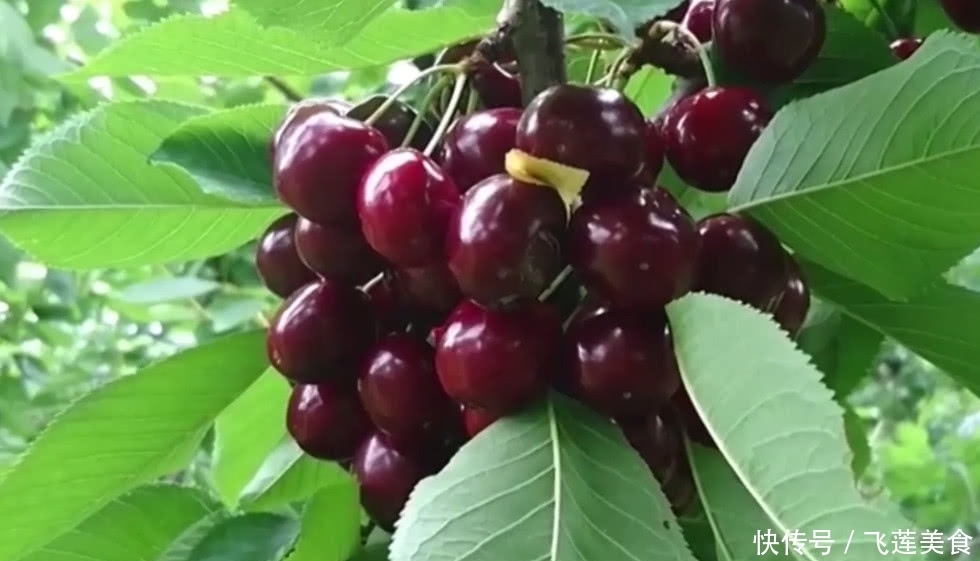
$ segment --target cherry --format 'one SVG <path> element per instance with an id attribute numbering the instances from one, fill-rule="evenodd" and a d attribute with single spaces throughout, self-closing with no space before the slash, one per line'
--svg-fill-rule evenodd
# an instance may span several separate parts
<path id="1" fill-rule="evenodd" d="M 664 313 L 640 314 L 630 310 L 612 310 L 568 329 L 565 342 L 565 374 L 567 378 L 564 385 L 572 395 L 601 413 L 611 417 L 628 417 L 648 414 L 665 404 L 680 386 L 679 372 L 674 358 L 670 330 Z"/>
<path id="2" fill-rule="evenodd" d="M 464 405 L 485 409 L 496 414 L 505 414 L 521 409 L 544 393 L 555 372 L 558 345 L 561 338 L 561 319 L 547 306 L 536 301 L 529 301 L 520 307 L 504 310 L 495 310 L 484 308 L 470 301 L 463 301 L 450 315 L 445 324 L 434 332 L 436 339 L 436 369 L 444 390 L 454 399 Z"/>
<path id="3" fill-rule="evenodd" d="M 786 285 L 785 253 L 776 237 L 765 227 L 749 217 L 727 214 L 717 214 L 703 218 L 698 223 L 698 231 L 702 241 L 694 289 L 726 296 L 762 310 L 769 310 Z"/>
<path id="4" fill-rule="evenodd" d="M 295 103 L 290 106 L 274 133 L 269 144 L 270 161 L 274 161 L 277 146 L 281 140 L 297 123 L 301 123 L 313 115 L 324 111 L 342 115 L 352 106 L 343 99 L 319 98 L 310 98 Z"/>
<path id="5" fill-rule="evenodd" d="M 773 308 L 774 319 L 793 337 L 797 334 L 805 321 L 810 304 L 810 292 L 799 265 L 793 257 L 786 255 L 786 278 L 784 288 Z"/>
<path id="6" fill-rule="evenodd" d="M 352 464 L 352 471 L 359 485 L 361 503 L 369 517 L 385 531 L 392 532 L 399 516 L 413 489 L 421 479 L 430 473 L 419 453 L 407 453 L 394 447 L 392 442 L 383 433 L 374 433 L 365 440 L 357 451 Z"/>
<path id="7" fill-rule="evenodd" d="M 362 284 L 381 271 L 384 262 L 367 243 L 359 229 L 352 226 L 337 224 L 321 225 L 302 218 L 297 221 L 294 234 L 296 249 L 303 263 L 321 276 L 353 284 Z"/>
<path id="8" fill-rule="evenodd" d="M 963 30 L 972 33 L 980 33 L 980 5 L 974 0 L 939 0 L 944 10 L 953 23 Z"/>
<path id="9" fill-rule="evenodd" d="M 377 281 L 368 283 L 363 290 L 368 299 L 379 328 L 379 333 L 386 334 L 402 330 L 409 324 L 410 314 L 400 293 L 393 273 L 385 272 Z"/>
<path id="10" fill-rule="evenodd" d="M 453 310 L 463 297 L 456 280 L 445 264 L 438 264 L 433 266 L 418 268 L 399 269 L 394 272 L 394 278 L 399 296 L 403 303 L 410 309 L 413 316 L 439 315 L 443 316 Z"/>
<path id="11" fill-rule="evenodd" d="M 601 299 L 592 293 L 587 293 L 578 306 L 567 320 L 568 327 L 571 328 L 592 318 L 604 314 L 610 310 L 609 305 Z"/>
<path id="12" fill-rule="evenodd" d="M 589 182 L 614 184 L 633 178 L 641 171 L 646 155 L 646 126 L 643 116 L 637 107 L 618 90 L 571 84 L 563 84 L 546 89 L 531 101 L 518 125 L 516 139 L 516 147 L 534 156 L 590 171 Z"/>
<path id="13" fill-rule="evenodd" d="M 682 179 L 691 185 L 704 191 L 721 192 L 731 188 L 748 152 L 772 117 L 772 112 L 763 98 L 753 90 L 739 87 L 714 87 L 705 89 L 677 101 L 664 116 L 662 132 L 667 160 Z"/>
<path id="14" fill-rule="evenodd" d="M 380 117 L 373 122 L 373 127 L 382 133 L 390 147 L 400 147 L 418 113 L 410 106 L 399 100 L 397 100 L 385 110 Z M 362 121 L 370 117 L 389 98 L 384 95 L 376 95 L 368 98 L 349 109 L 345 114 L 349 117 Z M 408 146 L 423 151 L 434 134 L 433 126 L 424 118 Z"/>
<path id="15" fill-rule="evenodd" d="M 644 172 L 650 182 L 654 182 L 662 170 L 665 158 L 665 149 L 664 140 L 661 134 L 661 127 L 659 122 L 650 119 L 646 125 L 645 139 L 646 155 L 644 162 Z"/>
<path id="16" fill-rule="evenodd" d="M 361 229 L 369 244 L 390 262 L 400 267 L 421 267 L 441 262 L 443 240 L 446 235 L 446 224 L 461 200 L 459 190 L 453 182 L 432 159 L 413 148 L 397 148 L 379 158 L 363 177 L 357 192 L 357 214 L 361 220 Z"/>
<path id="17" fill-rule="evenodd" d="M 259 238 L 255 258 L 257 273 L 270 291 L 284 299 L 305 284 L 314 280 L 315 276 L 300 259 L 294 239 L 294 231 L 297 221 L 296 214 L 287 214 L 275 220 Z"/>
<path id="18" fill-rule="evenodd" d="M 331 385 L 301 385 L 293 387 L 288 403 L 286 418 L 287 430 L 302 450 L 311 456 L 322 459 L 339 461 L 351 458 L 364 438 L 370 433 L 371 424 L 359 401 L 356 393 L 341 390 Z"/>
<path id="19" fill-rule="evenodd" d="M 476 112 L 458 119 L 448 131 L 442 145 L 441 164 L 447 175 L 451 177 L 459 189 L 464 192 L 478 182 L 493 175 L 505 172 L 504 162 L 506 153 L 515 147 L 515 139 L 517 124 L 522 115 L 521 109 L 505 107 Z"/>
<path id="20" fill-rule="evenodd" d="M 643 460 L 657 479 L 663 481 L 669 479 L 677 468 L 678 464 L 683 462 L 683 446 L 678 432 L 668 425 L 657 415 L 648 415 L 634 418 L 616 420 L 626 439 Z"/>
<path id="21" fill-rule="evenodd" d="M 479 182 L 465 194 L 462 204 L 451 219 L 446 239 L 446 254 L 449 268 L 458 282 L 463 294 L 484 305 L 508 304 L 519 298 L 536 298 L 562 269 L 560 240 L 563 235 L 567 218 L 566 207 L 557 191 L 549 187 L 523 183 L 506 174 L 498 174 Z"/>
<path id="22" fill-rule="evenodd" d="M 352 382 L 356 379 L 360 360 L 374 342 L 376 328 L 368 301 L 363 293 L 352 286 L 325 279 L 304 286 L 291 295 L 282 305 L 270 323 L 267 339 L 267 350 L 271 365 L 288 379 L 302 383 L 317 383 L 329 381 Z"/>
<path id="23" fill-rule="evenodd" d="M 410 334 L 391 334 L 379 341 L 365 359 L 359 382 L 359 392 L 364 407 L 377 429 L 385 433 L 399 444 L 412 444 L 434 440 L 433 436 L 450 424 L 448 420 L 456 417 L 455 407 L 443 391 L 435 371 L 433 349 L 425 340 Z"/>
<path id="24" fill-rule="evenodd" d="M 343 222 L 353 224 L 357 218 L 355 200 L 358 183 L 370 164 L 388 150 L 388 144 L 381 132 L 356 120 L 323 110 L 297 122 L 281 137 L 276 147 L 273 169 L 275 189 L 281 200 L 299 215 L 319 223 Z"/>
<path id="25" fill-rule="evenodd" d="M 746 78 L 761 82 L 777 84 L 789 82 L 800 76 L 816 58 L 824 44 L 826 35 L 826 16 L 818 0 L 716 0 L 712 23 L 713 43 L 721 59 L 731 68 Z"/>
<path id="26" fill-rule="evenodd" d="M 681 428 L 689 439 L 705 446 L 716 448 L 714 440 L 700 416 L 685 388 L 682 388 L 671 397 L 671 408 L 670 412 L 673 417 L 673 421 Z"/>
<path id="27" fill-rule="evenodd" d="M 573 213 L 569 226 L 567 251 L 570 263 L 579 274 L 584 286 L 617 307 L 657 309 L 687 292 L 693 280 L 700 242 L 693 219 L 665 189 L 651 188 L 633 193 L 586 202 Z"/>
<path id="28" fill-rule="evenodd" d="M 484 107 L 488 109 L 503 108 L 519 108 L 523 106 L 520 81 L 518 76 L 507 71 L 496 64 L 477 64 L 471 78 L 473 90 L 477 92 Z"/>
<path id="29" fill-rule="evenodd" d="M 467 436 L 472 438 L 489 426 L 498 420 L 500 416 L 483 409 L 465 406 L 461 406 L 461 412 Z"/>
<path id="30" fill-rule="evenodd" d="M 890 48 L 893 54 L 900 60 L 905 60 L 911 57 L 919 48 L 924 41 L 920 38 L 901 38 L 894 41 L 890 44 Z"/>
<path id="31" fill-rule="evenodd" d="M 714 16 L 715 6 L 715 0 L 695 0 L 689 7 L 681 24 L 687 28 L 700 42 L 706 43 L 712 40 L 712 21 Z"/>

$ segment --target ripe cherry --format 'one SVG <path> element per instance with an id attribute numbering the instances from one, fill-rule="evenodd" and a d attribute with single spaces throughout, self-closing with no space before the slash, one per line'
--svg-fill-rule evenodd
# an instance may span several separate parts
<path id="1" fill-rule="evenodd" d="M 393 273 L 386 271 L 378 280 L 366 284 L 362 289 L 368 299 L 378 326 L 379 333 L 383 335 L 403 330 L 409 324 L 410 314 L 403 299 L 399 293 L 398 287 Z"/>
<path id="2" fill-rule="evenodd" d="M 641 171 L 646 155 L 646 124 L 640 110 L 618 90 L 580 85 L 565 84 L 551 87 L 539 94 L 527 107 L 517 129 L 516 146 L 530 155 L 590 171 L 590 183 L 617 183 L 633 178 Z"/>
<path id="3" fill-rule="evenodd" d="M 413 122 L 416 118 L 417 112 L 410 106 L 399 100 L 395 100 L 382 114 L 378 119 L 373 122 L 373 127 L 383 134 L 389 146 L 393 148 L 401 145 Z M 364 100 L 348 110 L 346 116 L 362 121 L 370 117 L 389 98 L 384 95 L 374 95 Z M 420 150 L 424 149 L 434 134 L 434 130 L 431 124 L 424 118 L 420 124 L 418 129 L 408 146 Z"/>
<path id="4" fill-rule="evenodd" d="M 267 349 L 271 365 L 288 379 L 301 383 L 317 383 L 331 381 L 342 383 L 355 381 L 361 359 L 374 342 L 376 331 L 371 308 L 364 294 L 352 286 L 325 279 L 305 285 L 287 299 L 270 322 L 267 339 Z"/>
<path id="5" fill-rule="evenodd" d="M 797 334 L 805 321 L 810 304 L 810 292 L 799 265 L 792 256 L 786 255 L 786 278 L 784 288 L 773 308 L 774 319 L 793 337 Z"/>
<path id="6" fill-rule="evenodd" d="M 297 123 L 301 123 L 314 114 L 325 111 L 343 115 L 351 106 L 346 100 L 332 98 L 310 98 L 295 103 L 291 105 L 277 127 L 269 143 L 270 162 L 274 160 L 277 146 L 281 140 Z"/>
<path id="7" fill-rule="evenodd" d="M 665 149 L 664 140 L 661 134 L 661 127 L 659 122 L 652 120 L 648 120 L 646 127 L 645 138 L 646 156 L 644 162 L 644 173 L 646 177 L 650 182 L 654 182 L 662 170 L 665 158 Z"/>
<path id="8" fill-rule="evenodd" d="M 360 500 L 368 516 L 384 530 L 391 532 L 414 487 L 422 478 L 431 473 L 418 453 L 398 450 L 387 437 L 381 433 L 374 433 L 365 440 L 357 451 L 352 464 L 352 471 L 359 484 Z"/>
<path id="9" fill-rule="evenodd" d="M 942 7 L 953 23 L 963 30 L 972 33 L 980 33 L 980 5 L 974 0 L 940 0 Z"/>
<path id="10" fill-rule="evenodd" d="M 483 409 L 465 406 L 461 406 L 461 412 L 467 436 L 472 438 L 489 426 L 498 420 L 500 416 Z"/>
<path id="11" fill-rule="evenodd" d="M 371 424 L 359 401 L 356 393 L 325 384 L 317 385 L 301 385 L 294 386 L 289 398 L 286 416 L 286 425 L 289 433 L 303 451 L 312 456 L 321 459 L 339 461 L 351 458 L 364 438 L 370 433 Z"/>
<path id="12" fill-rule="evenodd" d="M 449 218 L 462 201 L 456 186 L 433 160 L 415 149 L 401 148 L 389 152 L 378 159 L 367 171 L 361 180 L 357 193 L 357 211 L 365 238 L 376 251 L 390 262 L 400 267 L 419 267 L 432 265 L 443 261 L 443 243 Z"/>
<path id="13" fill-rule="evenodd" d="M 519 298 L 535 298 L 562 269 L 560 240 L 564 233 L 567 216 L 566 208 L 557 191 L 549 187 L 523 183 L 503 173 L 483 180 L 466 193 L 462 204 L 450 221 L 446 239 L 446 256 L 449 268 L 458 282 L 463 294 L 484 305 L 508 304 Z"/>
<path id="14" fill-rule="evenodd" d="M 785 252 L 776 237 L 765 227 L 749 217 L 726 214 L 718 214 L 703 218 L 698 224 L 698 231 L 702 241 L 694 289 L 726 296 L 762 310 L 770 310 L 786 284 Z"/>
<path id="15" fill-rule="evenodd" d="M 677 101 L 664 116 L 662 132 L 667 160 L 682 179 L 698 189 L 715 192 L 727 191 L 731 188 L 750 148 L 773 116 L 765 100 L 754 91 L 746 88 L 736 87 L 705 89 Z"/>
<path id="16" fill-rule="evenodd" d="M 353 284 L 362 284 L 380 272 L 383 266 L 383 260 L 367 243 L 360 229 L 355 226 L 336 224 L 322 225 L 300 218 L 295 228 L 295 245 L 300 259 L 311 269 L 323 277 Z"/>
<path id="17" fill-rule="evenodd" d="M 422 338 L 409 334 L 392 334 L 380 340 L 365 358 L 359 382 L 360 396 L 365 409 L 377 429 L 385 433 L 400 445 L 415 445 L 436 440 L 457 415 L 456 407 L 443 391 L 435 371 L 433 348 Z"/>
<path id="18" fill-rule="evenodd" d="M 399 269 L 394 272 L 396 287 L 400 298 L 410 311 L 413 320 L 421 318 L 427 319 L 433 315 L 443 317 L 455 308 L 462 298 L 462 294 L 455 278 L 446 266 L 441 264 L 418 268 Z"/>
<path id="19" fill-rule="evenodd" d="M 569 328 L 584 322 L 592 318 L 603 314 L 607 312 L 611 309 L 608 304 L 592 293 L 587 293 L 568 319 L 567 324 Z"/>
<path id="20" fill-rule="evenodd" d="M 474 113 L 460 118 L 449 129 L 443 142 L 441 154 L 441 164 L 447 175 L 452 178 L 458 188 L 464 192 L 480 181 L 493 175 L 505 172 L 504 160 L 507 152 L 515 147 L 517 124 L 522 115 L 522 110 L 515 108 L 499 108 Z"/>
<path id="21" fill-rule="evenodd" d="M 689 30 L 700 42 L 706 43 L 712 40 L 712 23 L 715 7 L 715 0 L 695 0 L 689 7 L 681 24 Z"/>
<path id="22" fill-rule="evenodd" d="M 300 260 L 294 240 L 294 232 L 298 217 L 294 214 L 287 214 L 275 220 L 259 238 L 255 258 L 258 275 L 269 290 L 284 299 L 305 284 L 314 280 L 316 275 Z"/>
<path id="23" fill-rule="evenodd" d="M 790 82 L 801 75 L 816 58 L 824 44 L 826 35 L 826 17 L 819 0 L 716 0 L 712 23 L 713 43 L 722 60 L 732 69 L 748 79 L 773 84 Z"/>
<path id="24" fill-rule="evenodd" d="M 920 38 L 902 38 L 894 40 L 890 45 L 890 48 L 893 54 L 900 60 L 905 60 L 911 57 L 919 48 L 924 41 Z"/>
<path id="25" fill-rule="evenodd" d="M 584 286 L 616 307 L 658 309 L 687 292 L 693 280 L 700 242 L 693 219 L 666 190 L 660 188 L 640 189 L 635 193 L 586 202 L 573 213 L 569 226 L 567 253 L 571 264 L 579 274 Z"/>
<path id="26" fill-rule="evenodd" d="M 674 357 L 670 332 L 664 312 L 642 314 L 629 310 L 612 310 L 575 326 L 566 333 L 564 366 L 567 379 L 563 386 L 572 395 L 601 413 L 611 417 L 630 417 L 648 414 L 665 404 L 680 386 L 679 372 Z"/>
<path id="27" fill-rule="evenodd" d="M 666 481 L 677 468 L 678 464 L 683 462 L 683 448 L 680 436 L 676 430 L 667 424 L 658 415 L 653 414 L 634 418 L 616 420 L 628 442 L 641 457 L 654 475 L 660 481 Z"/>
<path id="28" fill-rule="evenodd" d="M 519 410 L 543 394 L 555 373 L 558 346 L 561 338 L 561 322 L 559 316 L 545 305 L 535 301 L 529 301 L 520 307 L 504 310 L 495 310 L 484 308 L 470 301 L 464 301 L 450 315 L 445 324 L 434 332 L 436 339 L 436 369 L 443 387 L 447 394 L 461 404 L 484 409 L 496 414 L 504 414 Z"/>
<path id="29" fill-rule="evenodd" d="M 472 77 L 472 85 L 486 109 L 503 108 L 519 108 L 523 106 L 521 88 L 519 77 L 496 64 L 480 64 L 475 67 Z"/>

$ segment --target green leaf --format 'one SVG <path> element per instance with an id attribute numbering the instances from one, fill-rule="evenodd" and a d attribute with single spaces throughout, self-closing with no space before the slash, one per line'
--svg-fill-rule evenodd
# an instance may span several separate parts
<path id="1" fill-rule="evenodd" d="M 831 304 L 812 298 L 811 312 L 806 325 L 797 338 L 800 348 L 812 356 L 815 366 L 825 375 L 824 382 L 835 394 L 839 401 L 844 400 L 871 371 L 872 364 L 880 349 L 883 339 L 882 335 L 865 325 L 843 314 Z"/>
<path id="2" fill-rule="evenodd" d="M 948 373 L 973 392 L 980 392 L 980 331 L 975 329 L 972 318 L 980 314 L 980 293 L 942 282 L 935 284 L 907 303 L 889 301 L 873 290 L 810 263 L 804 263 L 805 272 L 812 288 L 821 298 L 834 304 L 848 317 L 865 326 L 895 340 Z"/>
<path id="3" fill-rule="evenodd" d="M 634 29 L 640 25 L 657 16 L 662 15 L 679 4 L 678 0 L 541 0 L 543 4 L 561 12 L 584 14 L 607 20 L 625 37 L 634 38 L 635 34 Z"/>
<path id="4" fill-rule="evenodd" d="M 390 542 L 379 542 L 367 544 L 353 555 L 349 561 L 388 561 L 388 557 Z"/>
<path id="5" fill-rule="evenodd" d="M 226 511 L 219 511 L 191 526 L 172 542 L 165 552 L 153 561 L 187 561 L 192 551 L 211 531 L 218 524 L 230 518 L 230 514 Z"/>
<path id="6" fill-rule="evenodd" d="M 493 27 L 500 0 L 469 0 L 421 11 L 392 9 L 373 20 L 346 44 L 332 48 L 321 47 L 306 35 L 279 28 L 263 28 L 246 12 L 235 9 L 211 18 L 195 15 L 176 16 L 150 26 L 118 42 L 95 57 L 86 66 L 62 78 L 71 81 L 84 80 L 98 75 L 119 76 L 139 75 L 168 76 L 209 75 L 230 76 L 280 75 L 291 76 L 313 76 L 336 70 L 372 67 L 423 54 L 484 33 Z"/>
<path id="7" fill-rule="evenodd" d="M 423 480 L 414 490 L 397 525 L 391 549 L 391 561 L 502 559 L 510 561 L 553 560 L 603 560 L 615 558 L 694 561 L 668 504 L 651 473 L 614 425 L 569 399 L 556 394 L 541 405 L 520 415 L 500 420 L 468 442 L 439 474 Z"/>
<path id="8" fill-rule="evenodd" d="M 855 488 L 841 408 L 834 402 L 832 393 L 820 381 L 820 375 L 768 315 L 721 296 L 694 292 L 668 305 L 675 354 L 685 386 L 702 420 L 744 487 L 763 511 L 777 536 L 798 530 L 809 536 L 815 530 L 828 530 L 839 540 L 855 531 L 847 556 L 840 547 L 825 557 L 809 549 L 808 560 L 872 559 L 879 554 L 874 537 L 863 532 L 891 532 L 911 526 L 892 506 L 867 504 Z M 739 337 L 732 337 L 731 325 L 739 325 Z M 898 559 L 911 558 L 895 554 Z"/>
<path id="9" fill-rule="evenodd" d="M 84 396 L 55 418 L 0 481 L 0 511 L 18 514 L 0 526 L 0 559 L 15 561 L 73 528 L 118 496 L 141 484 L 163 475 L 174 461 L 175 450 L 189 450 L 187 439 L 208 426 L 219 413 L 250 385 L 267 366 L 262 332 L 251 332 L 227 337 L 187 351 L 151 366 L 134 375 L 117 379 Z"/>
<path id="10" fill-rule="evenodd" d="M 624 94 L 634 102 L 645 116 L 652 116 L 657 110 L 668 98 L 672 92 L 673 77 L 652 66 L 645 66 L 631 76 L 624 90 Z"/>
<path id="11" fill-rule="evenodd" d="M 718 549 L 714 532 L 707 514 L 701 502 L 697 501 L 683 513 L 678 516 L 678 521 L 681 526 L 683 534 L 697 561 L 731 561 L 718 555 Z"/>
<path id="12" fill-rule="evenodd" d="M 207 257 L 228 251 L 256 236 L 282 209 L 278 206 L 251 208 L 203 194 L 193 180 L 178 170 L 155 167 L 147 163 L 147 156 L 174 127 L 187 118 L 204 113 L 202 109 L 163 101 L 108 104 L 73 118 L 45 136 L 23 155 L 0 185 L 0 228 L 13 242 L 47 264 L 70 269 L 133 266 Z"/>
<path id="13" fill-rule="evenodd" d="M 980 54 L 974 41 L 961 35 L 945 33 L 932 36 L 912 59 L 852 84 L 790 105 L 779 112 L 751 149 L 728 199 L 734 211 L 748 211 L 774 230 L 781 240 L 803 257 L 871 287 L 893 300 L 905 300 L 980 245 L 980 135 L 980 95 L 976 95 L 972 86 L 980 82 Z"/>
<path id="14" fill-rule="evenodd" d="M 139 487 L 107 504 L 73 529 L 26 557 L 23 561 L 76 561 L 80 559 L 111 561 L 156 560 L 167 550 L 169 546 L 191 527 L 220 511 L 220 507 L 202 491 L 178 486 L 157 484 Z"/>
<path id="15" fill-rule="evenodd" d="M 115 298 L 123 302 L 134 304 L 153 304 L 185 299 L 196 298 L 210 293 L 218 289 L 221 285 L 214 281 L 198 277 L 171 277 L 155 279 L 126 286 Z"/>
<path id="16" fill-rule="evenodd" d="M 272 188 L 272 171 L 269 159 L 269 141 L 287 109 L 282 105 L 250 105 L 215 112 L 185 121 L 165 138 L 159 149 L 151 157 L 151 161 L 171 163 L 181 167 L 189 173 L 206 193 L 241 202 L 253 204 L 272 203 L 277 200 Z"/>
<path id="17" fill-rule="evenodd" d="M 275 561 L 282 558 L 296 538 L 299 528 L 299 523 L 295 518 L 269 513 L 249 513 L 228 519 L 216 525 L 191 552 L 186 561 Z"/>
<path id="18" fill-rule="evenodd" d="M 918 1 L 916 7 L 915 14 L 914 29 L 912 35 L 918 37 L 926 37 L 938 30 L 954 27 L 953 25 L 939 2 L 930 2 Z"/>
<path id="19" fill-rule="evenodd" d="M 844 8 L 869 28 L 878 31 L 885 37 L 905 37 L 913 35 L 913 21 L 917 11 L 924 9 L 928 5 L 939 5 L 939 2 L 929 2 L 918 0 L 842 0 L 841 3 Z"/>
<path id="20" fill-rule="evenodd" d="M 276 510 L 287 504 L 308 499 L 323 489 L 350 485 L 353 478 L 336 463 L 317 460 L 303 453 L 291 438 L 286 437 L 279 446 L 266 460 L 252 479 L 243 490 L 239 501 L 243 509 L 252 511 L 269 510 Z"/>
<path id="21" fill-rule="evenodd" d="M 237 0 L 237 5 L 250 12 L 261 25 L 283 27 L 315 38 L 316 42 L 329 46 L 341 45 L 349 41 L 372 20 L 376 18 L 393 5 L 397 0 L 313 0 L 286 2 L 275 0 Z"/>
<path id="22" fill-rule="evenodd" d="M 300 532 L 293 551 L 288 557 L 288 561 L 345 561 L 360 547 L 361 515 L 361 508 L 357 486 L 352 478 L 347 478 L 344 483 L 327 487 L 318 492 L 307 504 L 303 512 Z"/>

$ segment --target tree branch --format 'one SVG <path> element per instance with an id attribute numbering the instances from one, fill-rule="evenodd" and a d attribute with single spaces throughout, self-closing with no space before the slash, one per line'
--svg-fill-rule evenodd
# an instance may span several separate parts
<path id="1" fill-rule="evenodd" d="M 517 58 L 521 84 L 523 101 L 526 105 L 540 92 L 552 86 L 566 81 L 566 74 L 564 56 L 564 35 L 562 14 L 541 4 L 539 0 L 506 0 L 498 16 L 498 33 L 505 33 L 509 35 Z"/>

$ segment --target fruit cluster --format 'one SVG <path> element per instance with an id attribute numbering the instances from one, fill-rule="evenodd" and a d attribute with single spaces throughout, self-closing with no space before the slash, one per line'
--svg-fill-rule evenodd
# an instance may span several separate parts
<path id="1" fill-rule="evenodd" d="M 613 88 L 567 84 L 546 89 L 523 108 L 512 94 L 503 106 L 486 81 L 473 83 L 484 105 L 459 117 L 445 130 L 395 99 L 375 98 L 356 106 L 332 100 L 307 100 L 293 106 L 275 132 L 270 148 L 276 194 L 294 212 L 276 220 L 260 239 L 255 263 L 268 288 L 285 299 L 268 328 L 269 361 L 293 386 L 286 417 L 288 431 L 304 451 L 317 458 L 348 463 L 359 483 L 364 510 L 382 527 L 390 530 L 415 483 L 442 467 L 461 444 L 501 417 L 522 411 L 553 390 L 569 395 L 616 422 L 680 509 L 691 499 L 693 488 L 681 451 L 680 431 L 708 444 L 711 439 L 681 385 L 665 305 L 692 290 L 722 294 L 768 313 L 792 336 L 801 328 L 809 306 L 809 291 L 798 264 L 769 230 L 749 217 L 723 213 L 695 220 L 656 179 L 666 160 L 689 184 L 707 191 L 726 191 L 771 115 L 762 94 L 745 88 L 710 87 L 680 99 L 659 118 L 647 120 L 630 100 Z M 762 35 L 731 33 L 729 4 L 756 5 L 742 0 L 717 0 L 709 31 L 733 60 L 747 52 L 769 53 L 750 68 L 756 78 L 787 81 L 803 71 L 823 40 L 822 10 L 813 0 L 769 3 L 796 7 L 755 16 L 781 16 L 807 44 L 793 55 L 764 48 Z M 572 202 L 557 185 L 515 172 L 508 163 L 515 157 L 533 165 L 567 165 L 588 173 Z M 564 286 L 573 286 L 575 305 L 565 309 L 551 298 Z"/>

